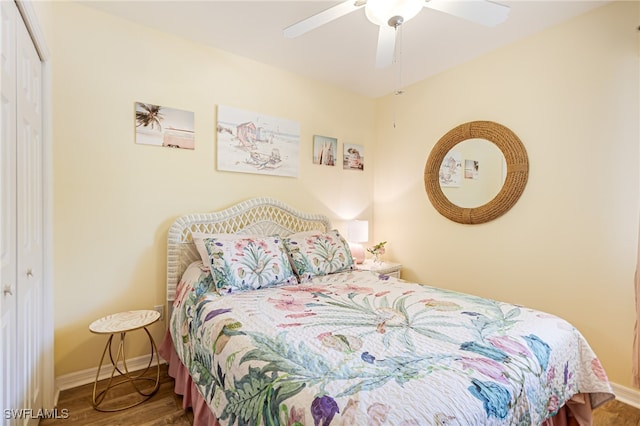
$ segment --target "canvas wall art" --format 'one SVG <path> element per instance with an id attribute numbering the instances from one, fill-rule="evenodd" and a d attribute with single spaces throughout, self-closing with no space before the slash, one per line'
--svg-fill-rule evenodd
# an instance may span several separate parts
<path id="1" fill-rule="evenodd" d="M 335 166 L 337 151 L 337 140 L 336 138 L 317 135 L 314 135 L 313 146 L 313 164 Z"/>
<path id="2" fill-rule="evenodd" d="M 300 124 L 294 121 L 227 106 L 218 105 L 217 132 L 217 170 L 294 177 L 298 176 L 299 164 Z"/>
<path id="3" fill-rule="evenodd" d="M 364 170 L 364 147 L 361 145 L 345 143 L 343 149 L 343 169 L 354 170 Z"/>
<path id="4" fill-rule="evenodd" d="M 136 132 L 135 141 L 139 144 L 188 149 L 195 149 L 194 112 L 170 108 L 149 103 L 135 102 L 135 108 Z"/>

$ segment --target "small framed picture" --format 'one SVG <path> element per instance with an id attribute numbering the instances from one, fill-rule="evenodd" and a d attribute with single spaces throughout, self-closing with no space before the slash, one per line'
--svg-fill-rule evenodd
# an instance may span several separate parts
<path id="1" fill-rule="evenodd" d="M 195 149 L 194 117 L 194 113 L 190 111 L 185 111 L 148 103 L 135 102 L 136 137 L 135 140 L 137 144 L 153 145 L 174 148 Z"/>
<path id="2" fill-rule="evenodd" d="M 364 170 L 364 147 L 361 145 L 345 143 L 343 149 L 343 169 L 354 170 Z"/>
<path id="3" fill-rule="evenodd" d="M 320 165 L 335 166 L 337 150 L 337 139 L 335 138 L 317 135 L 314 135 L 313 146 L 313 163 Z"/>

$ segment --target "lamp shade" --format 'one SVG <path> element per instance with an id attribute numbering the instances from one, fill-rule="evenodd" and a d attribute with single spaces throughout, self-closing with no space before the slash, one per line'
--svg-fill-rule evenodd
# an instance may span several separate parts
<path id="1" fill-rule="evenodd" d="M 358 220 L 352 220 L 347 223 L 347 241 L 355 243 L 362 243 L 368 241 L 368 221 Z"/>
<path id="2" fill-rule="evenodd" d="M 346 238 L 349 243 L 351 253 L 355 263 L 360 264 L 364 262 L 365 254 L 364 249 L 361 243 L 368 241 L 368 221 L 354 220 L 347 222 L 347 227 Z"/>
<path id="3" fill-rule="evenodd" d="M 390 18 L 397 16 L 403 17 L 403 22 L 406 22 L 417 15 L 420 10 L 424 7 L 424 0 L 396 0 L 392 1 L 386 0 L 367 0 L 365 7 L 365 12 L 366 16 L 371 22 L 380 26 L 387 25 Z"/>

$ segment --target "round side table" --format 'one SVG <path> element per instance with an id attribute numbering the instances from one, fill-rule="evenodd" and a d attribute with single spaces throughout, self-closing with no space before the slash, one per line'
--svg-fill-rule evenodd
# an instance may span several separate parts
<path id="1" fill-rule="evenodd" d="M 160 366 L 157 347 L 147 327 L 160 319 L 160 313 L 153 310 L 136 310 L 117 313 L 103 317 L 91 323 L 88 327 L 92 333 L 110 335 L 104 349 L 93 386 L 92 405 L 95 410 L 108 412 L 119 411 L 136 406 L 149 399 L 159 389 Z M 142 328 L 146 333 L 149 340 L 151 351 L 149 362 L 146 368 L 138 374 L 132 376 L 128 369 L 125 354 L 125 334 Z M 111 408 L 104 408 L 100 407 L 104 400 L 108 390 L 125 383 L 131 384 L 137 392 L 144 398 L 127 406 Z M 105 389 L 97 393 L 97 386 L 107 351 L 113 368 L 110 375 L 109 380 Z M 156 359 L 156 377 L 143 377 L 152 366 L 154 355 Z M 113 355 L 112 344 L 116 334 L 121 335 L 115 359 Z M 149 391 L 143 391 L 140 385 L 146 381 L 154 382 L 154 387 Z M 119 381 L 113 381 L 116 372 L 125 378 Z"/>

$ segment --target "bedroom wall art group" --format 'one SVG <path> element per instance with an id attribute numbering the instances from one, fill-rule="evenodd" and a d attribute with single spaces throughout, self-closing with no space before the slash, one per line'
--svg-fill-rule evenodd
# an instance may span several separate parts
<path id="1" fill-rule="evenodd" d="M 217 170 L 226 171 L 297 177 L 299 173 L 300 124 L 294 121 L 227 106 L 219 105 L 216 130 L 217 138 Z M 149 103 L 135 102 L 136 143 L 176 148 L 195 149 L 194 112 L 175 109 Z M 335 166 L 338 161 L 338 138 L 314 135 L 313 142 L 313 164 Z M 356 144 L 344 143 L 342 159 L 343 169 L 356 170 L 364 170 L 364 146 Z"/>

